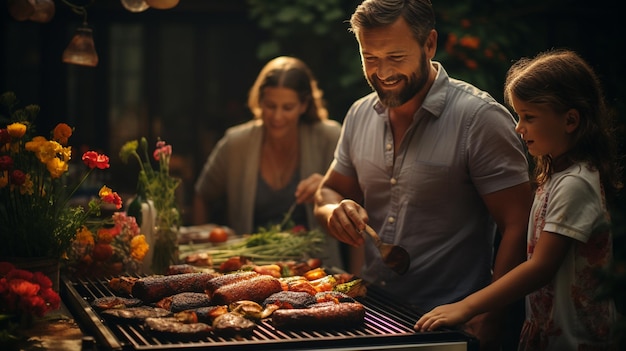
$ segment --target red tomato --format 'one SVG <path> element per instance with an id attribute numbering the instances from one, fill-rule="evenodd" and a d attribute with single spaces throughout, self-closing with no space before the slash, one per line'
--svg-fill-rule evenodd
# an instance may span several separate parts
<path id="1" fill-rule="evenodd" d="M 227 232 L 224 228 L 220 227 L 216 227 L 210 231 L 208 240 L 213 243 L 219 243 L 227 241 L 228 237 L 228 233 Z"/>

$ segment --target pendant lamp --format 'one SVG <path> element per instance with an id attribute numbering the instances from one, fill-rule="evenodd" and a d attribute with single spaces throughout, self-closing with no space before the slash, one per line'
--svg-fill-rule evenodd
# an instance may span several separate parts
<path id="1" fill-rule="evenodd" d="M 136 13 L 145 11 L 146 10 L 150 7 L 144 0 L 121 0 L 121 3 L 126 10 Z"/>
<path id="2" fill-rule="evenodd" d="M 51 0 L 29 0 L 31 4 L 33 4 L 34 8 L 34 12 L 29 18 L 29 20 L 36 22 L 42 23 L 46 23 L 50 21 L 54 16 L 55 12 L 55 3 Z"/>
<path id="3" fill-rule="evenodd" d="M 158 9 L 169 9 L 175 7 L 179 2 L 179 0 L 145 0 L 148 5 L 153 8 Z"/>
<path id="4" fill-rule="evenodd" d="M 95 45 L 93 39 L 92 29 L 88 27 L 85 21 L 83 25 L 77 28 L 75 34 L 67 47 L 64 51 L 62 57 L 62 61 L 66 63 L 91 67 L 96 67 L 98 63 L 98 56 L 95 49 Z"/>

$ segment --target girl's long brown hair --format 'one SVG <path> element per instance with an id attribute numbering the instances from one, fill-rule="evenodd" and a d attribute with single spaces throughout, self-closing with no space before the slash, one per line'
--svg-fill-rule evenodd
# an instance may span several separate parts
<path id="1" fill-rule="evenodd" d="M 573 51 L 561 49 L 542 52 L 534 58 L 523 58 L 512 65 L 506 76 L 504 94 L 505 102 L 512 107 L 512 96 L 529 103 L 546 105 L 558 113 L 563 113 L 571 109 L 576 109 L 580 116 L 579 126 L 574 133 L 573 147 L 563 156 L 570 162 L 585 162 L 599 172 L 602 184 L 608 197 L 614 196 L 622 188 L 621 175 L 617 153 L 617 145 L 610 112 L 605 101 L 603 90 L 599 79 L 588 63 Z M 534 157 L 534 172 L 536 183 L 541 184 L 548 180 L 554 171 L 553 159 L 548 155 Z"/>

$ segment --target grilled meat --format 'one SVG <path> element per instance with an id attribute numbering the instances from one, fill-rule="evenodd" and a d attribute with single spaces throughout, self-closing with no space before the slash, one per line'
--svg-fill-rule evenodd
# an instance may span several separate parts
<path id="1" fill-rule="evenodd" d="M 263 305 L 264 306 L 271 304 L 278 306 L 278 308 L 305 308 L 310 306 L 317 302 L 316 298 L 311 294 L 306 292 L 292 291 L 283 291 L 272 294 L 264 300 Z"/>
<path id="2" fill-rule="evenodd" d="M 222 286 L 216 290 L 211 297 L 214 304 L 223 304 L 227 305 L 240 300 L 248 300 L 260 303 L 274 293 L 282 291 L 282 287 L 279 279 L 269 276 L 262 275 L 248 279 L 240 281 Z"/>
<path id="3" fill-rule="evenodd" d="M 125 276 L 121 276 L 119 277 L 115 277 L 110 279 L 108 283 L 108 287 L 114 292 L 118 294 L 124 294 L 131 295 L 132 291 L 132 287 L 139 278 L 135 277 Z"/>
<path id="4" fill-rule="evenodd" d="M 114 296 L 106 296 L 95 299 L 91 304 L 94 307 L 99 310 L 115 309 L 132 307 L 136 307 L 141 305 L 144 303 L 139 299 L 133 298 L 129 298 Z"/>
<path id="5" fill-rule="evenodd" d="M 164 298 L 155 303 L 156 306 L 173 312 L 179 312 L 185 310 L 209 306 L 211 305 L 211 301 L 209 297 L 204 293 L 188 292 L 184 292 L 169 296 Z"/>
<path id="6" fill-rule="evenodd" d="M 150 276 L 138 279 L 134 284 L 132 288 L 132 296 L 138 298 L 147 303 L 152 303 L 164 298 L 178 293 L 187 292 L 196 292 L 200 293 L 205 291 L 208 281 L 217 276 L 218 273 L 187 273 L 167 276 Z"/>
<path id="7" fill-rule="evenodd" d="M 229 312 L 228 307 L 224 305 L 217 306 L 210 306 L 197 308 L 183 311 L 175 313 L 175 317 L 179 320 L 184 323 L 195 323 L 200 322 L 207 323 L 211 324 L 217 316 Z"/>
<path id="8" fill-rule="evenodd" d="M 253 271 L 241 271 L 222 275 L 215 277 L 209 280 L 206 287 L 205 292 L 210 298 L 216 290 L 222 286 L 240 281 L 250 279 L 261 275 Z"/>
<path id="9" fill-rule="evenodd" d="M 148 328 L 153 331 L 173 336 L 184 337 L 191 336 L 198 337 L 206 335 L 212 332 L 213 330 L 212 326 L 204 323 L 184 323 L 178 320 L 174 317 L 169 317 L 167 318 L 146 318 L 145 323 Z"/>
<path id="10" fill-rule="evenodd" d="M 236 313 L 229 312 L 216 317 L 212 325 L 215 332 L 223 336 L 245 336 L 251 334 L 258 324 L 248 319 L 241 315 Z"/>
<path id="11" fill-rule="evenodd" d="M 336 304 L 332 303 L 328 304 L 313 305 L 308 308 L 302 309 L 280 309 L 275 311 L 272 315 L 272 324 L 278 328 L 292 329 L 313 328 L 344 327 L 356 326 L 364 323 L 365 311 L 363 304 L 346 302 Z"/>
<path id="12" fill-rule="evenodd" d="M 150 317 L 160 318 L 161 317 L 167 317 L 173 314 L 169 311 L 161 308 L 148 306 L 140 306 L 136 307 L 132 307 L 119 309 L 112 309 L 104 310 L 101 314 L 105 317 L 110 317 L 115 319 L 119 319 L 129 321 L 142 321 Z"/>

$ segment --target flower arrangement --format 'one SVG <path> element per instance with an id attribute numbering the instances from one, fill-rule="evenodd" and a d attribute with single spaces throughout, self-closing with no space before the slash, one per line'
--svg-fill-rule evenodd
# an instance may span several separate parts
<path id="1" fill-rule="evenodd" d="M 180 225 L 180 215 L 176 202 L 176 188 L 182 183 L 180 179 L 170 175 L 169 166 L 172 153 L 172 146 L 161 140 L 157 141 L 155 149 L 152 153 L 152 159 L 158 163 L 158 168 L 153 168 L 151 159 L 148 155 L 147 139 L 143 136 L 140 141 L 134 140 L 125 143 L 120 150 L 120 157 L 124 163 L 128 163 L 130 158 L 134 158 L 139 163 L 140 169 L 138 177 L 138 197 L 151 202 L 156 212 L 154 240 L 152 262 L 152 272 L 160 274 L 165 273 L 170 265 L 178 263 L 178 232 Z"/>
<path id="2" fill-rule="evenodd" d="M 17 257 L 30 258 L 49 257 L 61 259 L 71 244 L 78 230 L 94 217 L 100 215 L 101 206 L 105 203 L 112 204 L 118 209 L 122 207 L 122 201 L 118 194 L 105 186 L 100 189 L 98 197 L 91 200 L 87 207 L 71 204 L 70 199 L 94 170 L 103 170 L 109 168 L 109 156 L 92 151 L 85 152 L 81 158 L 87 169 L 76 185 L 70 186 L 68 172 L 73 151 L 67 142 L 74 130 L 65 123 L 59 123 L 51 133 L 50 140 L 36 134 L 34 121 L 40 110 L 39 105 L 29 105 L 21 109 L 17 109 L 17 99 L 14 93 L 8 92 L 0 95 L 0 104 L 7 109 L 0 114 L 0 183 L 0 243 L 0 257 Z"/>
<path id="3" fill-rule="evenodd" d="M 26 270 L 18 269 L 12 264 L 7 262 L 0 262 L 0 343 L 7 343 L 18 338 L 17 332 L 19 327 L 28 327 L 32 322 L 35 317 L 42 317 L 49 311 L 59 309 L 61 299 L 57 292 L 52 289 L 52 282 L 47 276 L 40 272 L 31 272 Z"/>
<path id="4" fill-rule="evenodd" d="M 149 248 L 145 235 L 141 234 L 135 218 L 124 212 L 115 212 L 112 216 L 113 226 L 102 226 L 94 230 L 86 226 L 81 227 L 68 252 L 68 270 L 80 276 L 100 277 L 123 274 L 134 274 L 142 272 L 142 262 Z"/>

